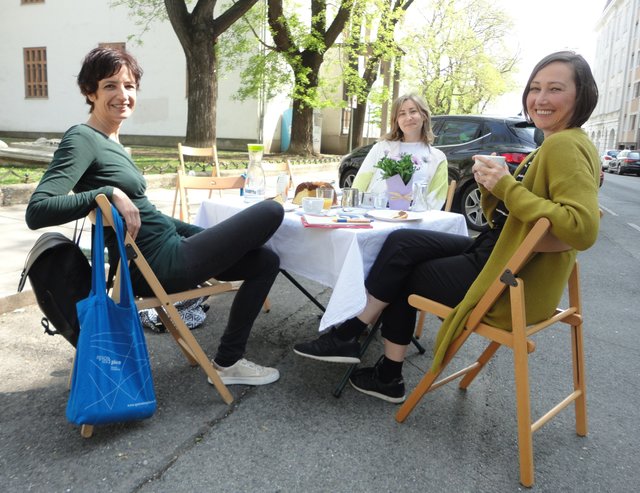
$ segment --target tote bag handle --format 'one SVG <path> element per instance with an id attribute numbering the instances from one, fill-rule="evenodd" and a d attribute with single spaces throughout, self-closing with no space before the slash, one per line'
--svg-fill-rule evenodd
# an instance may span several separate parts
<path id="1" fill-rule="evenodd" d="M 102 212 L 99 207 L 96 212 L 96 222 L 94 230 L 94 238 L 92 252 L 92 284 L 91 293 L 96 296 L 107 297 L 106 288 L 106 282 L 104 264 L 104 233 Z M 126 252 L 124 241 L 124 229 L 123 222 L 115 206 L 111 205 L 112 215 L 120 256 L 120 300 L 118 305 L 124 307 L 131 307 L 134 302 L 134 298 Z"/>

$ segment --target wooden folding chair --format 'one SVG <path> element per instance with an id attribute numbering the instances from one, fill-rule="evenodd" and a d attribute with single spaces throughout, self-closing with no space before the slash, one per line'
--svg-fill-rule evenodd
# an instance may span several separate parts
<path id="1" fill-rule="evenodd" d="M 229 291 L 233 289 L 232 283 L 212 281 L 196 288 L 181 292 L 169 294 L 165 291 L 133 239 L 126 232 L 125 245 L 130 260 L 134 262 L 153 292 L 154 296 L 135 299 L 138 310 L 153 308 L 192 366 L 200 366 L 211 381 L 225 403 L 230 404 L 234 399 L 214 368 L 211 361 L 204 352 L 190 330 L 186 326 L 174 304 L 179 301 L 214 295 Z M 114 227 L 111 205 L 108 199 L 104 194 L 99 194 L 95 200 L 102 212 L 104 227 Z M 81 431 L 82 437 L 90 437 L 93 432 L 93 425 L 83 425 Z M 115 284 L 112 295 L 115 299 L 119 293 L 118 276 Z"/>
<path id="2" fill-rule="evenodd" d="M 286 174 L 289 176 L 289 180 L 287 189 L 293 190 L 295 183 L 291 162 L 288 160 L 284 161 L 277 162 L 273 161 L 264 161 L 261 163 L 266 175 L 269 176 L 275 175 Z"/>
<path id="3" fill-rule="evenodd" d="M 444 211 L 449 212 L 451 211 L 452 206 L 457 184 L 456 180 L 451 180 L 448 187 L 446 199 L 445 204 L 443 208 Z"/>
<path id="4" fill-rule="evenodd" d="M 178 171 L 176 180 L 176 184 L 180 200 L 179 217 L 181 221 L 190 222 L 191 216 L 191 212 L 187 196 L 188 190 L 207 190 L 211 193 L 214 189 L 219 191 L 237 189 L 238 191 L 244 187 L 245 178 L 241 176 L 232 176 L 226 177 L 214 176 L 210 177 L 202 176 L 191 176 Z"/>
<path id="5" fill-rule="evenodd" d="M 579 270 L 576 262 L 568 280 L 568 296 L 570 307 L 564 310 L 558 309 L 550 318 L 530 326 L 526 324 L 525 310 L 524 281 L 516 277 L 520 270 L 536 252 L 559 252 L 569 250 L 569 246 L 561 242 L 550 233 L 550 223 L 547 218 L 539 219 L 523 242 L 506 264 L 502 274 L 493 282 L 472 312 L 462 333 L 449 346 L 438 371 L 428 371 L 397 412 L 396 421 L 403 422 L 425 394 L 463 375 L 458 387 L 465 390 L 502 344 L 514 352 L 514 365 L 520 471 L 520 482 L 528 487 L 534 483 L 533 449 L 532 434 L 571 403 L 575 403 L 576 433 L 581 436 L 587 435 L 586 392 L 582 328 L 583 319 L 579 287 Z M 570 326 L 573 370 L 573 391 L 558 404 L 532 424 L 531 419 L 528 368 L 528 355 L 536 349 L 529 337 L 557 322 L 562 322 Z M 489 345 L 473 364 L 440 380 L 436 380 L 471 334 L 476 334 L 490 340 Z M 512 320 L 511 332 L 488 325 L 481 320 L 508 286 L 509 290 Z M 453 308 L 416 295 L 410 295 L 409 304 L 421 310 L 430 312 L 443 320 Z"/>
<path id="6" fill-rule="evenodd" d="M 177 174 L 187 175 L 185 163 L 185 157 L 207 158 L 207 164 L 211 163 L 212 167 L 211 177 L 216 177 L 220 176 L 219 164 L 215 147 L 208 147 L 204 148 L 184 146 L 180 143 L 178 143 L 179 166 L 177 170 Z M 182 215 L 188 209 L 187 196 L 180 196 L 180 190 L 177 176 L 176 181 L 176 186 L 172 210 L 172 217 L 175 217 L 176 209 L 179 196 L 181 200 L 180 205 L 180 219 L 185 220 Z M 211 197 L 211 191 L 208 196 Z"/>

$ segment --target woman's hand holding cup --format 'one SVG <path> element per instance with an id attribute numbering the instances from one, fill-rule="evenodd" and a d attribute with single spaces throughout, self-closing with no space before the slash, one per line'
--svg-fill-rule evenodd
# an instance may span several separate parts
<path id="1" fill-rule="evenodd" d="M 476 182 L 490 191 L 494 188 L 495 184 L 504 176 L 510 174 L 506 161 L 504 156 L 498 156 L 494 154 L 490 155 L 477 155 L 473 156 L 475 162 L 472 169 Z"/>

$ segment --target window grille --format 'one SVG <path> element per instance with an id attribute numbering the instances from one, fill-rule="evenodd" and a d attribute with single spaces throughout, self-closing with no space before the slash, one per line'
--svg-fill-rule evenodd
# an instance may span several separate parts
<path id="1" fill-rule="evenodd" d="M 25 79 L 25 98 L 48 98 L 47 59 L 46 47 L 37 47 L 35 48 L 23 48 Z"/>

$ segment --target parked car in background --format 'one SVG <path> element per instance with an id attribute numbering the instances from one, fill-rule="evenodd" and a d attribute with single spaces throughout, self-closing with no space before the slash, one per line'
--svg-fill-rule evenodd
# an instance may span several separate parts
<path id="1" fill-rule="evenodd" d="M 499 117 L 479 115 L 450 115 L 432 117 L 432 125 L 435 136 L 434 146 L 444 152 L 447 158 L 449 167 L 449 179 L 457 182 L 452 210 L 463 214 L 469 227 L 480 232 L 487 229 L 487 222 L 482 213 L 480 202 L 480 193 L 472 173 L 473 155 L 494 153 L 504 156 L 511 171 L 515 170 L 525 157 L 542 143 L 543 133 L 522 117 Z M 373 144 L 357 148 L 342 158 L 339 169 L 339 182 L 341 187 L 347 187 L 351 185 L 363 161 Z"/>
<path id="2" fill-rule="evenodd" d="M 601 157 L 601 161 L 602 167 L 604 170 L 608 169 L 609 163 L 612 159 L 615 159 L 620 151 L 618 150 L 606 150 L 604 154 Z"/>
<path id="3" fill-rule="evenodd" d="M 630 150 L 621 150 L 616 157 L 616 158 L 609 161 L 608 172 L 618 174 L 633 173 L 640 177 L 640 151 L 636 150 Z"/>

